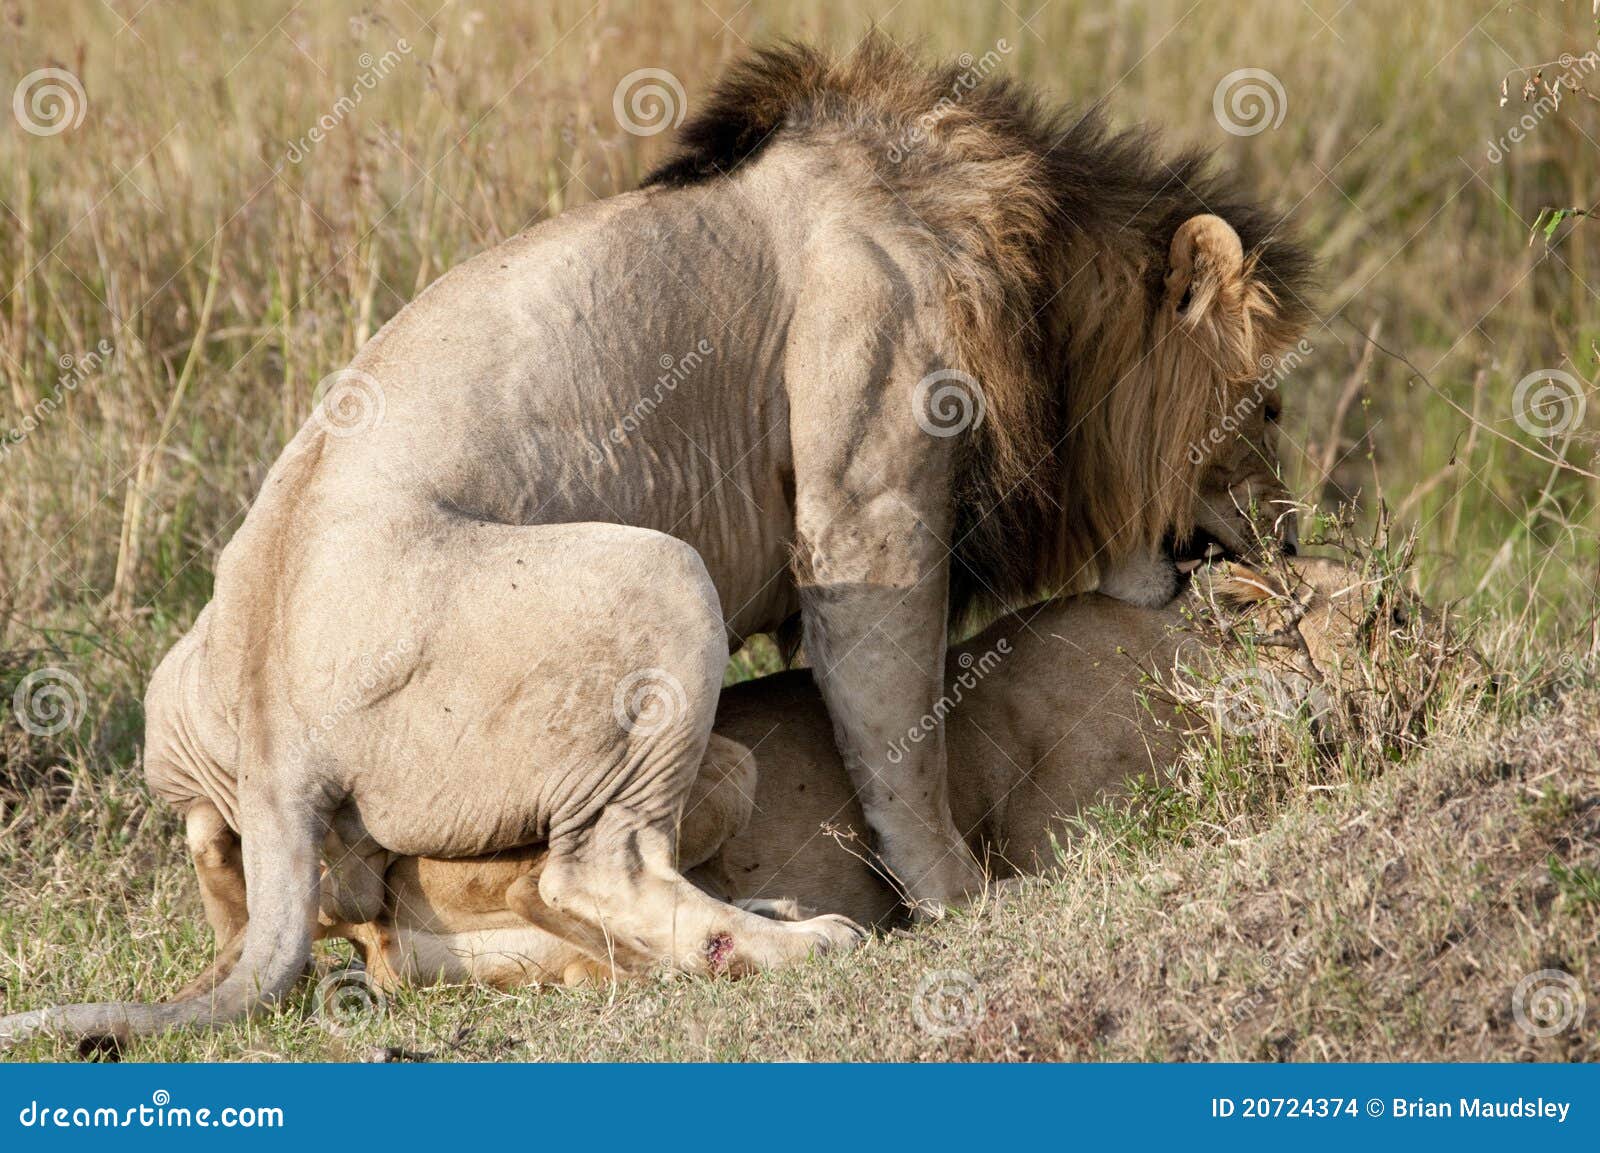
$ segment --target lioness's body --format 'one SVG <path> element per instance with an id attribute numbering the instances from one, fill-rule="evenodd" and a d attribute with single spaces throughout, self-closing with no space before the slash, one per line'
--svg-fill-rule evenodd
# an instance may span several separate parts
<path id="1" fill-rule="evenodd" d="M 1172 670 L 1180 648 L 1198 643 L 1185 627 L 1180 603 L 1153 610 L 1089 593 L 1010 614 L 951 652 L 946 691 L 952 810 L 967 843 L 996 876 L 1043 871 L 1055 861 L 1054 839 L 1065 836 L 1061 822 L 1101 796 L 1119 794 L 1132 778 L 1167 768 L 1175 753 L 1174 715 L 1158 694 L 1146 701 L 1149 670 Z M 903 909 L 902 894 L 881 875 L 882 862 L 871 862 L 860 805 L 829 738 L 827 715 L 803 671 L 791 671 L 724 690 L 715 731 L 756 751 L 756 799 L 749 822 L 703 872 L 732 899 L 785 898 L 811 908 L 829 908 L 865 924 L 886 924 Z M 859 836 L 841 844 L 822 827 Z"/>
<path id="2" fill-rule="evenodd" d="M 1272 578 L 1246 571 L 1205 572 L 1189 595 L 1159 609 L 1142 608 L 1097 595 L 1058 599 L 1006 616 L 951 653 L 946 692 L 952 807 L 968 844 L 997 874 L 1042 872 L 1056 860 L 1056 846 L 1069 835 L 1063 821 L 1099 799 L 1119 795 L 1135 777 L 1167 772 L 1176 757 L 1185 724 L 1164 692 L 1152 692 L 1149 675 L 1208 668 L 1220 654 L 1221 632 L 1193 627 L 1195 617 L 1215 615 L 1218 601 L 1251 607 L 1258 636 L 1293 642 L 1258 650 L 1259 668 L 1276 690 L 1223 700 L 1218 707 L 1238 720 L 1266 721 L 1286 709 L 1314 706 L 1325 684 L 1362 685 L 1362 574 L 1330 560 L 1302 560 Z M 860 839 L 862 810 L 832 741 L 826 711 L 803 670 L 743 682 L 724 691 L 715 728 L 722 752 L 697 782 L 696 808 L 705 812 L 684 838 L 699 883 L 746 905 L 828 907 L 865 924 L 885 924 L 904 914 L 899 891 Z M 629 974 L 632 958 L 562 934 L 572 929 L 517 885 L 543 865 L 540 849 L 526 849 L 491 860 L 402 860 L 389 872 L 386 911 L 378 923 L 332 928 L 360 944 L 371 975 L 382 984 L 476 981 L 506 987 L 537 983 L 572 983 Z M 753 764 L 728 752 L 754 749 Z"/>
<path id="3" fill-rule="evenodd" d="M 1186 626 L 1184 602 L 1150 610 L 1092 594 L 1044 603 L 1005 617 L 952 651 L 946 691 L 952 810 L 968 844 L 998 874 L 1039 872 L 1051 864 L 1064 819 L 1100 797 L 1115 795 L 1137 776 L 1164 769 L 1176 753 L 1175 714 L 1159 695 L 1145 694 L 1144 672 L 1174 668 L 1182 648 L 1203 644 Z M 793 670 L 725 688 L 716 721 L 717 736 L 754 751 L 754 771 L 732 790 L 704 786 L 695 804 L 714 804 L 748 791 L 748 821 L 712 855 L 714 831 L 685 833 L 695 861 L 711 858 L 690 876 L 733 901 L 780 902 L 833 910 L 865 924 L 887 924 L 903 913 L 902 897 L 865 844 L 862 809 L 834 744 L 826 710 L 807 670 Z M 382 984 L 476 981 L 502 987 L 605 978 L 614 966 L 572 941 L 533 925 L 529 915 L 548 925 L 550 912 L 504 894 L 541 864 L 543 852 L 525 849 L 490 860 L 401 860 L 389 871 L 385 915 L 375 924 L 339 926 L 331 931 L 360 943 L 371 975 Z"/>

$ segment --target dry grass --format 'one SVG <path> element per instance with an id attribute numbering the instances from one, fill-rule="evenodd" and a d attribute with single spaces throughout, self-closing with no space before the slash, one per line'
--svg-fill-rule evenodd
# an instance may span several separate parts
<path id="1" fill-rule="evenodd" d="M 1089 824 L 1064 852 L 1060 872 L 925 929 L 878 939 L 858 953 L 743 982 L 655 981 L 597 991 L 502 994 L 467 987 L 409 991 L 341 1019 L 321 1007 L 309 984 L 302 1004 L 268 1020 L 204 1036 L 145 1041 L 127 1055 L 138 1059 L 383 1060 L 1196 1060 L 1597 1060 L 1600 1032 L 1592 1013 L 1541 1036 L 1518 1024 L 1518 1006 L 1532 1025 L 1558 1024 L 1600 974 L 1600 693 L 1588 674 L 1553 681 L 1541 707 L 1499 725 L 1478 714 L 1474 732 L 1433 738 L 1431 750 L 1377 773 L 1369 762 L 1324 774 L 1321 789 L 1280 805 L 1276 817 L 1224 812 L 1236 802 L 1204 774 L 1189 774 L 1153 801 L 1188 818 L 1152 829 L 1139 815 Z M 139 826 L 131 842 L 98 854 L 72 834 L 59 847 L 60 875 L 39 874 L 36 893 L 0 925 L 23 1005 L 89 995 L 132 995 L 177 985 L 207 954 L 187 865 L 164 829 Z M 1578 994 L 1542 978 L 1557 1000 L 1545 1003 L 1517 988 L 1548 969 L 1577 982 Z M 37 1041 L 18 1057 L 70 1057 L 70 1047 Z M 81 798 L 83 810 L 114 798 L 104 794 Z"/>
<path id="2" fill-rule="evenodd" d="M 1529 106 L 1497 100 L 1507 70 L 1594 47 L 1581 5 L 1542 3 L 1487 15 L 1444 2 L 1395 7 L 1242 0 L 1052 1 L 1024 26 L 1022 5 L 808 0 L 747 6 L 725 26 L 709 5 L 555 1 L 514 6 L 215 3 L 203 19 L 161 5 L 0 3 L 5 81 L 54 65 L 80 77 L 88 102 L 81 125 L 50 137 L 0 123 L 0 428 L 38 424 L 0 450 L 0 693 L 46 665 L 66 668 L 85 690 L 75 725 L 41 738 L 0 717 L 0 969 L 8 1009 L 59 998 L 155 995 L 187 980 L 208 950 L 170 815 L 151 807 L 137 776 L 138 699 L 151 666 L 209 596 L 212 568 L 280 445 L 309 412 L 313 390 L 406 300 L 453 263 L 564 208 L 630 187 L 668 140 L 625 133 L 612 114 L 613 89 L 633 69 L 667 68 L 691 103 L 743 43 L 789 33 L 847 45 L 877 16 L 895 38 L 978 57 L 1006 39 L 1005 69 L 1067 99 L 1108 98 L 1113 119 L 1161 121 L 1176 141 L 1207 144 L 1296 216 L 1328 268 L 1311 353 L 1285 383 L 1291 477 L 1303 495 L 1371 525 L 1381 497 L 1420 542 L 1410 580 L 1434 603 L 1458 600 L 1508 681 L 1500 713 L 1512 717 L 1567 653 L 1589 651 L 1596 600 L 1596 480 L 1551 465 L 1555 456 L 1595 473 L 1595 416 L 1542 440 L 1515 421 L 1514 387 L 1530 370 L 1564 368 L 1586 387 L 1595 367 L 1597 227 L 1577 218 L 1529 244 L 1538 211 L 1600 200 L 1600 108 L 1575 96 L 1492 163 L 1486 151 Z M 382 1042 L 465 1056 L 1519 1055 L 1527 1039 L 1504 1028 L 1505 983 L 1552 956 L 1595 988 L 1593 902 L 1571 896 L 1594 882 L 1594 764 L 1573 704 L 1495 762 L 1399 750 L 1388 769 L 1370 750 L 1316 779 L 1334 790 L 1231 791 L 1260 751 L 1193 785 L 1194 807 L 1249 795 L 1227 818 L 1256 821 L 1240 846 L 1155 821 L 1148 843 L 1082 850 L 1076 875 L 930 933 L 771 980 L 535 1000 L 452 990 L 408 997 L 345 1041 L 291 1016 L 206 1039 L 155 1043 L 149 1056 L 336 1055 Z M 963 968 L 978 977 L 988 1008 L 978 1027 L 940 1040 L 896 1014 L 928 968 Z M 1245 66 L 1273 72 L 1288 101 L 1280 125 L 1247 137 L 1221 131 L 1209 97 L 1224 74 Z M 286 155 L 386 51 L 398 62 L 297 164 Z M 1260 968 L 1304 941 L 1314 954 L 1215 1039 L 1211 1023 L 1264 980 Z M 1482 749 L 1491 719 L 1460 711 L 1429 739 Z M 1592 1039 L 1574 1036 L 1536 1055 L 1593 1054 Z M 1445 906 L 1493 911 L 1463 935 Z M 1152 871 L 1180 878 L 1164 896 L 1129 880 Z M 1408 855 L 1398 880 L 1383 847 L 1391 837 Z M 1102 1002 L 1113 1022 L 1068 1025 Z M 1368 332 L 1428 375 L 1370 348 Z M 71 370 L 59 406 L 39 407 Z M 1551 855 L 1569 880 L 1538 868 Z"/>

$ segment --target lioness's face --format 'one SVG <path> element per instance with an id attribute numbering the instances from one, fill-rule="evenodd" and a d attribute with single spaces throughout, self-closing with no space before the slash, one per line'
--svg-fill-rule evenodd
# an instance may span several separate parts
<path id="1" fill-rule="evenodd" d="M 1218 216 L 1205 215 L 1193 217 L 1178 230 L 1170 247 L 1160 319 L 1177 348 L 1176 367 L 1187 375 L 1186 387 L 1207 390 L 1222 415 L 1191 445 L 1190 460 L 1197 467 L 1193 533 L 1174 541 L 1174 558 L 1191 561 L 1218 551 L 1232 557 L 1257 557 L 1265 543 L 1275 540 L 1292 555 L 1297 542 L 1297 518 L 1281 477 L 1277 442 L 1281 402 L 1271 370 L 1291 339 L 1269 288 L 1256 277 L 1254 261 L 1246 259 L 1236 232 Z"/>
<path id="2" fill-rule="evenodd" d="M 1248 633 L 1265 644 L 1256 654 L 1263 665 L 1273 665 L 1298 655 L 1309 658 L 1316 670 L 1330 677 L 1351 664 L 1358 647 L 1363 604 L 1361 572 L 1349 566 L 1323 558 L 1298 559 L 1270 574 L 1238 563 L 1206 570 L 1202 584 L 1224 602 L 1241 607 L 1249 620 Z M 1270 643 L 1272 638 L 1294 642 L 1279 646 Z"/>
<path id="3" fill-rule="evenodd" d="M 1249 627 L 1239 630 L 1252 638 L 1258 665 L 1288 679 L 1355 692 L 1374 687 L 1362 678 L 1377 675 L 1375 660 L 1396 636 L 1443 636 L 1443 622 L 1411 595 L 1350 565 L 1324 558 L 1301 558 L 1277 567 L 1270 573 L 1236 563 L 1207 569 L 1197 576 L 1203 596 L 1242 608 Z M 1374 619 L 1380 607 L 1385 619 Z"/>

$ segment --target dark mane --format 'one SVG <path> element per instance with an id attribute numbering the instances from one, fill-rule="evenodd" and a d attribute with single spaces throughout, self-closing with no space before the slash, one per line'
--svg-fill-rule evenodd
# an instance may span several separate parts
<path id="1" fill-rule="evenodd" d="M 1180 223 L 1201 212 L 1222 216 L 1238 234 L 1271 313 L 1261 324 L 1268 342 L 1290 342 L 1310 319 L 1311 257 L 1283 233 L 1282 220 L 1213 171 L 1205 151 L 1164 152 L 1156 133 L 1144 128 L 1113 131 L 1098 107 L 1081 112 L 1049 106 L 1025 85 L 956 62 L 928 65 L 879 33 L 842 59 L 793 41 L 757 51 L 731 69 L 681 128 L 673 155 L 645 179 L 645 185 L 686 186 L 724 178 L 755 162 L 778 141 L 851 146 L 873 164 L 872 173 L 938 237 L 963 369 L 981 380 L 989 412 L 963 466 L 954 596 L 957 605 L 1031 597 L 1045 586 L 1082 583 L 1085 569 L 1175 525 L 1183 532 L 1191 499 L 1178 482 L 1133 480 L 1161 469 L 1112 457 L 1129 453 L 1131 432 L 1106 426 L 1106 410 L 1139 411 L 1105 403 L 1117 389 L 1148 388 L 1145 407 L 1158 405 L 1162 394 L 1142 379 L 1130 328 L 1149 324 L 1161 296 L 1167 252 Z M 1162 466 L 1193 482 L 1193 467 L 1163 460 Z"/>

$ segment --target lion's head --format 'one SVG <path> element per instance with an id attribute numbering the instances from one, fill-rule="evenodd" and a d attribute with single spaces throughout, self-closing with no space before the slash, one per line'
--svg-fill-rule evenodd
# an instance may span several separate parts
<path id="1" fill-rule="evenodd" d="M 1191 215 L 1173 232 L 1158 293 L 1150 302 L 1143 350 L 1129 348 L 1118 360 L 1126 366 L 1096 408 L 1081 415 L 1083 468 L 1096 476 L 1083 500 L 1102 511 L 1096 560 L 1102 593 L 1149 606 L 1165 603 L 1176 590 L 1179 571 L 1215 553 L 1237 558 L 1259 556 L 1273 542 L 1292 555 L 1297 545 L 1297 520 L 1278 468 L 1277 427 L 1281 406 L 1273 371 L 1297 332 L 1231 225 L 1214 213 Z M 1101 337 L 1111 343 L 1128 340 L 1114 332 Z"/>
<path id="2" fill-rule="evenodd" d="M 645 182 L 676 187 L 733 173 L 780 139 L 799 140 L 862 176 L 857 214 L 895 221 L 900 235 L 925 242 L 940 273 L 941 315 L 927 319 L 951 365 L 980 388 L 986 416 L 959 449 L 952 609 L 1025 603 L 1043 594 L 1090 587 L 1103 569 L 1142 564 L 1170 585 L 1176 557 L 1212 541 L 1243 555 L 1256 535 L 1247 525 L 1249 506 L 1280 514 L 1268 405 L 1252 402 L 1263 361 L 1291 347 L 1310 316 L 1302 298 L 1310 278 L 1311 257 L 1284 234 L 1279 219 L 1213 173 L 1203 152 L 1171 153 L 1147 129 L 1113 131 L 1099 112 L 1056 108 L 999 74 L 975 82 L 959 62 L 931 66 L 878 33 L 840 59 L 799 43 L 762 49 L 732 69 L 682 131 L 679 150 Z"/>
<path id="3" fill-rule="evenodd" d="M 1285 316 L 1273 289 L 1258 276 L 1255 259 L 1247 259 L 1237 233 L 1219 216 L 1204 214 L 1189 218 L 1173 236 L 1157 323 L 1157 340 L 1167 341 L 1170 335 L 1177 348 L 1172 372 L 1174 388 L 1212 385 L 1222 418 L 1186 449 L 1187 462 L 1199 469 L 1192 532 L 1173 543 L 1192 558 L 1202 556 L 1210 543 L 1237 557 L 1255 553 L 1263 527 L 1293 554 L 1297 540 L 1297 518 L 1281 477 L 1277 444 L 1281 406 L 1276 379 L 1299 325 Z"/>

